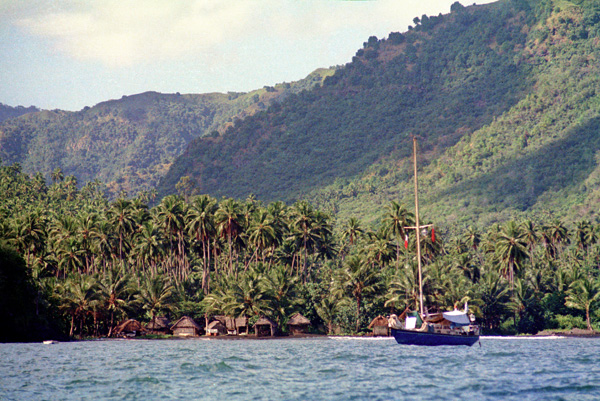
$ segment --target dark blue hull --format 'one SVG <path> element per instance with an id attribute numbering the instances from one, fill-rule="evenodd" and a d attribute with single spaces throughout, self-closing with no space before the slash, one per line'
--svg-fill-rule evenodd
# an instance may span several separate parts
<path id="1" fill-rule="evenodd" d="M 410 345 L 431 346 L 454 345 L 462 345 L 471 346 L 480 340 L 478 335 L 454 335 L 406 330 L 400 330 L 391 328 L 391 334 L 399 344 Z"/>

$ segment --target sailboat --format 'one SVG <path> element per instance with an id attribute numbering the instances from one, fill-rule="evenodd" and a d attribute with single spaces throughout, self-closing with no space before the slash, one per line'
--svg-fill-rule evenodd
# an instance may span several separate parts
<path id="1" fill-rule="evenodd" d="M 419 312 L 406 310 L 398 317 L 392 314 L 389 320 L 389 325 L 392 335 L 399 344 L 429 346 L 452 345 L 464 345 L 471 346 L 479 341 L 480 328 L 475 323 L 475 318 L 473 314 L 469 315 L 467 302 L 462 312 L 456 308 L 452 311 L 432 314 L 424 313 L 420 238 L 422 229 L 427 229 L 429 225 L 421 226 L 419 220 L 418 186 L 417 171 L 417 139 L 413 136 L 413 155 L 415 198 L 415 227 L 405 227 L 416 231 L 419 291 Z"/>

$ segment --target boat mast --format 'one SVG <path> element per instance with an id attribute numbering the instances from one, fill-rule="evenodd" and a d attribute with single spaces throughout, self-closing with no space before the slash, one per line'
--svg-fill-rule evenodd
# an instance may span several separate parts
<path id="1" fill-rule="evenodd" d="M 423 300 L 422 277 L 421 256 L 420 233 L 419 211 L 418 192 L 417 164 L 417 139 L 413 135 L 413 154 L 414 176 L 414 183 L 415 205 L 415 218 L 416 216 L 415 224 L 417 252 L 418 269 L 419 289 L 419 295 L 420 313 L 422 317 L 424 314 Z"/>

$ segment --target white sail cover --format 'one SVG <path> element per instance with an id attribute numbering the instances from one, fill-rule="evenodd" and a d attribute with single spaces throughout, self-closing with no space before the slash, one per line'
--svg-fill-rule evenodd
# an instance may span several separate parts
<path id="1" fill-rule="evenodd" d="M 467 314 L 467 313 L 457 310 L 453 310 L 455 311 L 447 312 L 443 312 L 443 317 L 447 320 L 453 323 L 461 325 L 466 325 L 470 324 L 470 320 Z"/>

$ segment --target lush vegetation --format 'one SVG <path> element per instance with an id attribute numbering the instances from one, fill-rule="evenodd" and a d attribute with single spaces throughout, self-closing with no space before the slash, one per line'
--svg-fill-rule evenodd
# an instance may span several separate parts
<path id="1" fill-rule="evenodd" d="M 204 317 L 218 314 L 250 316 L 251 322 L 264 314 L 283 326 L 293 312 L 300 312 L 311 320 L 316 332 L 363 333 L 373 317 L 416 307 L 418 296 L 414 232 L 405 228 L 413 224 L 413 214 L 404 206 L 393 201 L 380 210 L 381 224 L 371 227 L 354 218 L 336 227 L 331 217 L 304 201 L 288 206 L 281 202 L 263 204 L 251 198 L 241 202 L 228 197 L 218 200 L 206 195 L 167 196 L 151 209 L 142 198 L 106 200 L 98 183 L 89 183 L 80 190 L 71 183 L 73 178 L 55 174 L 55 182 L 48 186 L 39 175 L 31 177 L 23 173 L 18 165 L 0 168 L 0 240 L 13 248 L 20 256 L 3 247 L 1 258 L 6 254 L 13 262 L 1 265 L 0 286 L 14 295 L 0 306 L 0 311 L 10 321 L 57 321 L 64 332 L 77 337 L 108 335 L 117 322 L 129 317 L 148 322 L 158 315 Z M 434 239 L 430 232 L 422 237 L 426 305 L 430 311 L 451 309 L 467 302 L 488 332 L 533 333 L 543 329 L 598 328 L 600 245 L 598 241 L 599 225 L 583 220 L 569 227 L 558 219 L 544 222 L 524 221 L 492 226 L 485 232 L 470 228 L 452 236 L 438 225 Z"/>
<path id="2" fill-rule="evenodd" d="M 549 215 L 575 221 L 580 215 L 594 220 L 598 198 L 598 122 L 600 89 L 597 40 L 600 27 L 600 3 L 596 1 L 503 1 L 476 7 L 454 6 L 452 14 L 415 18 L 416 25 L 406 33 L 392 33 L 385 39 L 369 38 L 352 62 L 341 68 L 320 87 L 294 96 L 278 105 L 241 122 L 220 137 L 196 139 L 174 164 L 158 189 L 161 196 L 172 192 L 182 176 L 190 176 L 202 193 L 242 198 L 252 194 L 263 201 L 306 199 L 342 221 L 358 216 L 371 224 L 379 223 L 379 211 L 394 198 L 410 203 L 411 191 L 408 138 L 413 134 L 420 137 L 423 195 L 429 213 L 455 227 L 476 226 L 481 229 L 511 219 L 547 219 Z"/>
<path id="3" fill-rule="evenodd" d="M 0 103 L 0 122 L 11 118 L 15 118 L 25 114 L 39 111 L 39 109 L 33 106 L 27 107 L 19 106 L 13 107 Z"/>
<path id="4" fill-rule="evenodd" d="M 168 169 L 174 159 L 183 152 L 190 141 L 201 136 L 217 136 L 236 121 L 266 108 L 271 104 L 278 102 L 297 92 L 318 84 L 334 71 L 322 69 L 297 82 L 277 84 L 247 93 L 207 94 L 164 94 L 150 92 L 101 103 L 91 108 L 87 107 L 78 112 L 67 112 L 58 110 L 37 112 L 0 122 L 0 158 L 6 166 L 18 161 L 28 173 L 41 172 L 47 179 L 57 167 L 81 182 L 97 180 L 106 184 L 108 193 L 112 198 L 124 193 L 133 195 L 139 192 L 152 190 Z M 32 109 L 16 108 L 6 108 L 15 117 Z M 0 107 L 0 117 L 4 116 L 4 107 Z"/>
<path id="5" fill-rule="evenodd" d="M 482 7 L 463 8 L 447 15 L 424 17 L 415 28 L 405 33 L 393 33 L 386 39 L 369 38 L 350 63 L 339 69 L 320 86 L 287 99 L 283 102 L 240 122 L 218 138 L 197 138 L 172 167 L 159 188 L 160 195 L 172 193 L 180 177 L 189 176 L 195 179 L 201 191 L 216 196 L 244 197 L 252 193 L 264 201 L 278 200 L 293 201 L 336 181 L 356 177 L 382 158 L 400 159 L 410 155 L 410 135 L 420 135 L 424 149 L 439 155 L 465 135 L 481 128 L 509 109 L 531 90 L 530 64 L 518 62 L 519 49 L 525 46 L 528 37 L 521 29 L 529 22 L 529 18 L 519 5 L 505 1 Z"/>

